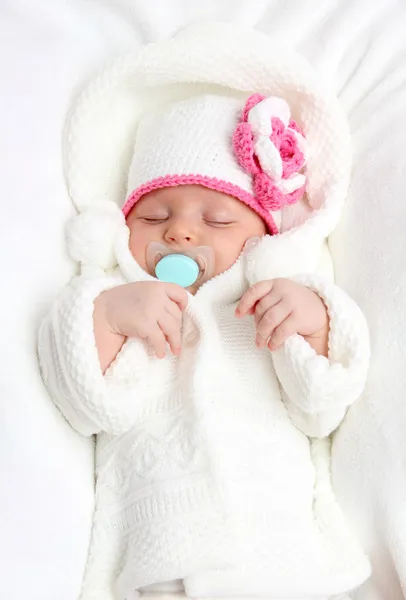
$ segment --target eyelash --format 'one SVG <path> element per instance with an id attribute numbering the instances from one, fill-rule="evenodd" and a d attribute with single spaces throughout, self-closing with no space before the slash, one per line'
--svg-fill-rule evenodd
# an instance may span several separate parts
<path id="1" fill-rule="evenodd" d="M 147 223 L 151 224 L 156 223 L 160 223 L 164 222 L 167 218 L 167 217 L 163 218 L 143 218 L 142 220 Z"/>
<path id="2" fill-rule="evenodd" d="M 205 222 L 211 226 L 225 226 L 230 225 L 232 224 L 231 220 L 230 222 L 212 221 L 206 220 Z"/>
<path id="3" fill-rule="evenodd" d="M 146 223 L 149 224 L 159 224 L 165 222 L 167 219 L 167 217 L 163 218 L 149 218 L 145 217 L 141 219 Z M 232 224 L 233 222 L 231 221 L 227 222 L 217 221 L 205 220 L 205 223 L 211 226 L 227 226 Z"/>

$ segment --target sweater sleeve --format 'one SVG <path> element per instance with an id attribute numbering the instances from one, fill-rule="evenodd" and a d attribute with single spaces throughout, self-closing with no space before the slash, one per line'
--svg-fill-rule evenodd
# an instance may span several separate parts
<path id="1" fill-rule="evenodd" d="M 291 418 L 297 427 L 310 437 L 325 437 L 338 427 L 348 408 L 361 394 L 365 385 L 370 356 L 369 333 L 365 318 L 357 305 L 339 288 L 322 276 L 308 275 L 292 278 L 297 282 L 307 286 L 322 298 L 327 308 L 330 321 L 328 358 L 318 355 L 302 336 L 295 335 L 288 339 L 282 347 L 273 353 L 274 366 L 283 390 L 284 401 Z"/>
<path id="2" fill-rule="evenodd" d="M 73 428 L 82 434 L 87 436 L 104 432 L 113 435 L 122 433 L 130 429 L 145 407 L 148 375 L 147 365 L 148 357 L 142 342 L 135 340 L 126 341 L 115 362 L 119 359 L 120 354 L 127 351 L 126 345 L 131 345 L 131 385 L 127 386 L 126 393 L 116 389 L 114 379 L 111 375 L 112 365 L 104 377 L 101 371 L 95 339 L 93 325 L 94 301 L 101 292 L 124 282 L 119 278 L 108 276 L 97 278 L 86 278 L 79 276 L 73 280 L 54 303 L 41 325 L 39 332 L 38 350 L 41 373 L 46 386 L 53 400 Z"/>

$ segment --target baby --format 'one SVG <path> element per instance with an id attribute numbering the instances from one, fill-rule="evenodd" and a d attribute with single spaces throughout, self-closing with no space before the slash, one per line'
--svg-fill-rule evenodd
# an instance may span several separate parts
<path id="1" fill-rule="evenodd" d="M 225 272 L 235 263 L 249 238 L 263 237 L 267 232 L 266 223 L 251 208 L 229 195 L 198 185 L 185 185 L 177 187 L 163 188 L 147 193 L 130 211 L 126 222 L 130 232 L 129 246 L 132 254 L 139 265 L 153 277 L 155 269 L 149 270 L 147 263 L 147 249 L 151 242 L 162 242 L 174 253 L 187 253 L 192 248 L 207 246 L 213 250 L 214 258 L 213 277 Z M 128 338 L 145 339 L 160 359 L 166 357 L 166 342 L 175 356 L 180 356 L 182 344 L 181 339 L 182 313 L 188 303 L 187 293 L 175 283 L 144 282 L 123 285 L 103 293 L 96 299 L 94 315 L 96 343 L 103 372 L 109 367 Z M 292 334 L 297 333 L 303 336 L 318 354 L 327 355 L 329 320 L 326 306 L 319 296 L 308 288 L 291 280 L 279 279 L 258 282 L 244 293 L 235 310 L 236 318 L 254 314 L 257 348 L 275 350 Z M 186 289 L 194 295 L 200 287 L 198 280 Z"/>
<path id="2" fill-rule="evenodd" d="M 272 600 L 325 600 L 360 585 L 369 574 L 369 564 L 347 528 L 331 490 L 329 478 L 329 445 L 326 439 L 340 424 L 349 406 L 359 397 L 365 382 L 369 353 L 366 323 L 357 306 L 324 275 L 314 275 L 324 239 L 308 227 L 314 217 L 282 234 L 283 211 L 305 203 L 307 135 L 292 118 L 285 99 L 255 95 L 244 101 L 224 96 L 200 96 L 180 102 L 141 120 L 129 175 L 128 196 L 121 213 L 112 203 L 79 216 L 67 231 L 72 255 L 82 262 L 83 271 L 59 297 L 41 327 L 39 349 L 43 376 L 53 398 L 72 426 L 83 435 L 98 434 L 96 450 L 96 507 L 91 547 L 82 593 L 82 600 L 124 600 L 139 592 L 184 590 L 188 597 L 262 597 Z M 84 233 L 90 222 L 93 232 L 109 223 L 109 232 L 99 253 L 108 258 L 92 263 Z M 161 268 L 167 257 L 176 257 L 172 267 Z"/>

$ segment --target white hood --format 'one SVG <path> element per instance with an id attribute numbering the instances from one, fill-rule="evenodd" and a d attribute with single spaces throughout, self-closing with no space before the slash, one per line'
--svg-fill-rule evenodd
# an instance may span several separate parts
<path id="1" fill-rule="evenodd" d="M 119 210 L 126 200 L 127 180 L 138 120 L 145 111 L 187 96 L 204 93 L 221 93 L 241 98 L 242 103 L 248 95 L 257 92 L 285 97 L 292 110 L 292 115 L 305 131 L 310 151 L 307 163 L 307 189 L 305 202 L 283 209 L 281 234 L 266 240 L 270 276 L 286 276 L 317 267 L 324 241 L 337 224 L 348 189 L 351 161 L 350 135 L 346 119 L 336 99 L 324 86 L 317 74 L 306 61 L 287 46 L 276 44 L 266 35 L 234 25 L 215 23 L 189 27 L 172 39 L 144 46 L 141 50 L 119 58 L 98 75 L 82 92 L 72 109 L 66 129 L 64 162 L 67 184 L 72 201 L 80 214 L 68 227 L 68 240 L 71 256 L 85 267 L 109 269 L 117 263 L 115 248 L 119 231 L 123 236 L 126 226 Z"/>

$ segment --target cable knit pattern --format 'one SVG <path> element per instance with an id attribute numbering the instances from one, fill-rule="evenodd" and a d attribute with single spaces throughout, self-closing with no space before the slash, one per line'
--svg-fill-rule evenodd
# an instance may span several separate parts
<path id="1" fill-rule="evenodd" d="M 187 594 L 193 597 L 259 594 L 271 598 L 324 597 L 348 590 L 362 582 L 369 573 L 368 563 L 348 530 L 332 493 L 329 478 L 329 446 L 305 437 L 328 435 L 339 423 L 346 409 L 362 391 L 368 357 L 368 338 L 363 317 L 353 303 L 325 277 L 295 277 L 319 292 L 328 307 L 331 321 L 330 360 L 315 355 L 300 336 L 290 339 L 278 354 L 256 349 L 254 319 L 237 320 L 234 315 L 235 305 L 248 285 L 246 277 L 261 278 L 262 263 L 252 257 L 269 253 L 269 235 L 225 273 L 206 283 L 190 301 L 183 320 L 183 351 L 181 357 L 158 360 L 137 340 L 127 341 L 104 377 L 100 373 L 92 328 L 92 304 L 99 291 L 126 281 L 146 280 L 150 277 L 135 263 L 125 242 L 117 245 L 118 269 L 109 275 L 82 275 L 62 294 L 42 326 L 39 346 L 44 378 L 54 399 L 74 428 L 85 434 L 99 433 L 97 448 L 97 504 L 91 548 L 82 600 L 121 600 L 137 589 L 156 582 L 183 579 Z"/>

